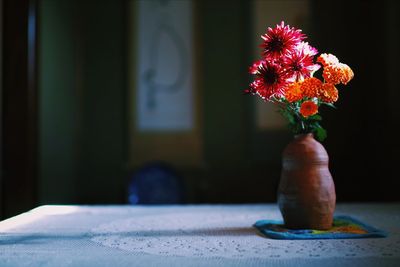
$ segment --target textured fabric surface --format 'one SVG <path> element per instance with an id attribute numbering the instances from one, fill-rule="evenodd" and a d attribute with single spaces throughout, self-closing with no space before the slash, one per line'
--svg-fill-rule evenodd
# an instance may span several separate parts
<path id="1" fill-rule="evenodd" d="M 263 219 L 282 220 L 277 205 L 220 205 L 180 206 L 43 206 L 0 223 L 0 266 L 163 266 L 334 266 L 400 266 L 400 204 L 338 204 L 336 214 L 341 215 L 351 215 L 388 232 L 388 238 L 376 238 L 333 240 L 275 240 L 264 237 L 252 226 L 255 221 Z"/>
<path id="2" fill-rule="evenodd" d="M 332 228 L 327 230 L 301 229 L 286 229 L 281 219 L 280 221 L 274 220 L 259 220 L 254 225 L 259 231 L 267 237 L 278 239 L 295 240 L 299 239 L 303 240 L 308 239 L 343 239 L 366 238 L 378 238 L 387 237 L 387 233 L 350 216 L 335 216 L 333 223 Z"/>

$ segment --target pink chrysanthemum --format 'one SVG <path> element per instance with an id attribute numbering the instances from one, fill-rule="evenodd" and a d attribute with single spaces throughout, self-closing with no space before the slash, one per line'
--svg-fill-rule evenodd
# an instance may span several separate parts
<path id="1" fill-rule="evenodd" d="M 285 57 L 284 62 L 288 76 L 290 81 L 295 82 L 304 80 L 304 79 L 312 76 L 314 72 L 320 68 L 320 65 L 313 62 L 314 56 L 318 51 L 314 48 L 310 46 L 306 43 L 302 43 L 302 45 L 297 47 L 297 49 L 289 52 L 288 56 Z"/>
<path id="2" fill-rule="evenodd" d="M 310 45 L 309 46 L 308 42 L 301 42 L 297 45 L 296 49 L 299 50 L 303 51 L 306 54 L 312 56 L 316 56 L 314 55 L 318 54 L 318 50 Z"/>
<path id="3" fill-rule="evenodd" d="M 285 70 L 279 65 L 275 63 L 267 61 L 262 61 L 257 70 L 256 75 L 256 79 L 250 84 L 250 88 L 248 92 L 258 95 L 265 100 L 271 100 L 272 97 L 276 96 L 278 97 L 284 95 L 284 89 L 288 83 Z"/>
<path id="4" fill-rule="evenodd" d="M 293 50 L 300 42 L 306 38 L 306 36 L 300 32 L 302 31 L 288 25 L 285 26 L 283 20 L 279 26 L 279 24 L 273 29 L 269 27 L 264 35 L 260 36 L 264 40 L 261 45 L 264 56 L 269 59 L 276 59 L 283 55 L 287 55 L 289 51 Z"/>

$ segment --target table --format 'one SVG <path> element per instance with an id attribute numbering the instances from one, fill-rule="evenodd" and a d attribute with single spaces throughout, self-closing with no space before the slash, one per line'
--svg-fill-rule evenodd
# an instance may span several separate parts
<path id="1" fill-rule="evenodd" d="M 390 233 L 387 238 L 330 240 L 273 240 L 262 236 L 252 225 L 255 221 L 262 219 L 282 219 L 276 204 L 237 205 L 115 206 L 42 206 L 7 220 L 0 222 L 0 266 L 147 266 L 304 266 L 396 266 L 400 266 L 400 203 L 339 204 L 336 210 L 336 214 L 350 215 Z"/>

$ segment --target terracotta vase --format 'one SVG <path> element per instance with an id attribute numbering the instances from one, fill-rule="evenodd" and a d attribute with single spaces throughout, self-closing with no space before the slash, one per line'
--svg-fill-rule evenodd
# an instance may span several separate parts
<path id="1" fill-rule="evenodd" d="M 281 177 L 278 189 L 278 204 L 284 220 L 285 226 L 292 229 L 316 229 L 323 230 L 331 228 L 333 220 L 333 214 L 335 209 L 336 199 L 335 188 L 333 180 L 328 167 L 329 157 L 324 147 L 319 142 L 315 140 L 312 134 L 305 134 L 295 136 L 294 140 L 285 147 L 282 157 L 282 168 Z"/>

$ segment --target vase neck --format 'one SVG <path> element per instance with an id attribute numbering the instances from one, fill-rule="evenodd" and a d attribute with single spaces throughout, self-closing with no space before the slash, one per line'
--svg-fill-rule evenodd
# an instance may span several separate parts
<path id="1" fill-rule="evenodd" d="M 303 134 L 297 134 L 293 137 L 296 139 L 309 138 L 309 137 L 313 138 L 314 137 L 313 133 L 305 133 Z"/>

